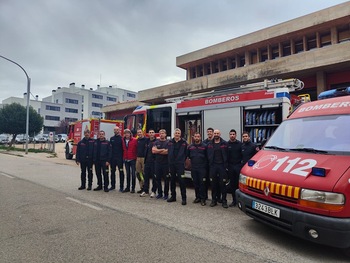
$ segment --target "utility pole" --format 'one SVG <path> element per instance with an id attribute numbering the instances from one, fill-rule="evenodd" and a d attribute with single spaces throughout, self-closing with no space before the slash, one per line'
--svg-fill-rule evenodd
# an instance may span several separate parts
<path id="1" fill-rule="evenodd" d="M 29 134 L 29 109 L 30 87 L 31 80 L 28 75 L 24 68 L 20 65 L 14 61 L 9 59 L 5 57 L 0 55 L 0 57 L 16 65 L 22 69 L 26 76 L 27 80 L 27 98 L 26 115 L 26 139 L 25 154 L 28 154 L 28 150 Z"/>

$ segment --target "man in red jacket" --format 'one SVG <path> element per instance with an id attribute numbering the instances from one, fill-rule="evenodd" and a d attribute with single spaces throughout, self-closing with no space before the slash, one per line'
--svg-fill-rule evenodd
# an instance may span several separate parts
<path id="1" fill-rule="evenodd" d="M 125 167 L 127 176 L 127 185 L 125 189 L 124 188 L 123 193 L 128 192 L 135 193 L 136 175 L 136 171 L 137 147 L 137 139 L 133 138 L 131 131 L 129 129 L 125 129 L 124 132 L 123 145 L 124 151 L 123 158 L 125 163 Z M 130 177 L 131 179 L 131 190 L 130 187 Z"/>

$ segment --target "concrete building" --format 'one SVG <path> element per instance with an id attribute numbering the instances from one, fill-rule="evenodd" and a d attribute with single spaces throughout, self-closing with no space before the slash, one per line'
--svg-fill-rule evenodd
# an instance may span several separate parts
<path id="1" fill-rule="evenodd" d="M 139 92 L 139 101 L 151 104 L 164 103 L 167 98 L 178 97 L 213 90 L 222 90 L 250 83 L 263 81 L 265 79 L 276 79 L 297 78 L 305 82 L 305 88 L 301 92 L 310 94 L 312 99 L 316 99 L 317 94 L 324 90 L 346 86 L 350 86 L 350 1 L 326 9 L 239 37 L 180 56 L 176 58 L 176 65 L 186 71 L 186 80 L 171 84 L 144 90 Z"/>

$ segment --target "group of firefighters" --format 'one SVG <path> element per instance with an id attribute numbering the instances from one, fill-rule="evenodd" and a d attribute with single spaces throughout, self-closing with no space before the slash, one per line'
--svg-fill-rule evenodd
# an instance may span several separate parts
<path id="1" fill-rule="evenodd" d="M 235 196 L 235 191 L 238 187 L 239 174 L 242 167 L 259 149 L 251 140 L 248 132 L 242 132 L 242 142 L 237 139 L 235 129 L 230 130 L 228 142 L 222 139 L 220 131 L 212 128 L 207 128 L 207 138 L 202 142 L 200 133 L 195 132 L 193 136 L 193 143 L 189 144 L 181 136 L 181 130 L 176 128 L 172 139 L 168 140 L 165 129 L 159 130 L 159 138 L 155 138 L 155 131 L 150 129 L 146 138 L 141 129 L 137 130 L 137 138 L 133 137 L 131 131 L 125 128 L 123 137 L 120 133 L 120 128 L 116 126 L 114 130 L 114 134 L 109 141 L 105 138 L 105 132 L 101 130 L 98 139 L 91 139 L 89 130 L 84 130 L 84 138 L 77 144 L 76 162 L 81 168 L 81 185 L 78 190 L 91 190 L 93 179 L 93 164 L 97 179 L 97 186 L 94 191 L 104 190 L 106 192 L 116 189 L 116 169 L 119 173 L 120 192 L 124 193 L 128 192 L 135 193 L 136 178 L 138 178 L 140 189 L 137 193 L 142 197 L 150 196 L 152 198 L 163 199 L 169 202 L 176 202 L 176 183 L 179 183 L 182 201 L 182 205 L 187 205 L 185 170 L 190 170 L 195 192 L 195 198 L 193 203 L 200 203 L 204 206 L 208 197 L 208 188 L 211 187 L 211 207 L 216 206 L 220 202 L 225 209 L 236 205 Z M 227 204 L 227 192 L 232 192 L 232 204 Z M 125 176 L 124 171 L 124 165 L 126 172 L 126 187 L 124 187 Z M 87 173 L 88 183 L 86 188 L 86 174 Z M 152 179 L 152 186 L 150 190 L 150 179 Z M 109 181 L 109 168 L 111 172 Z"/>

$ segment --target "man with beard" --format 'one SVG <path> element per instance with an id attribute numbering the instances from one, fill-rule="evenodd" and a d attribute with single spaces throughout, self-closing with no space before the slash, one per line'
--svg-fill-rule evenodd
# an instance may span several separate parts
<path id="1" fill-rule="evenodd" d="M 227 142 L 220 137 L 221 135 L 220 131 L 216 129 L 214 132 L 214 137 L 212 141 L 208 143 L 207 150 L 207 154 L 210 167 L 210 178 L 212 189 L 212 201 L 210 205 L 212 207 L 217 206 L 217 190 L 218 186 L 220 187 L 222 196 L 222 208 L 228 208 L 226 197 L 226 193 L 227 171 L 226 173 L 227 165 Z"/>
<path id="2" fill-rule="evenodd" d="M 210 185 L 210 177 L 209 173 L 210 167 L 209 169 L 209 164 L 208 162 L 206 170 L 207 172 L 205 178 L 205 196 L 207 200 L 208 198 L 208 189 Z M 206 129 L 207 134 L 207 138 L 204 140 L 203 141 L 204 144 L 208 145 L 210 141 L 212 141 L 214 134 L 214 129 L 211 127 L 210 127 Z M 221 196 L 220 189 L 217 189 L 217 200 L 221 201 Z"/>
<path id="3" fill-rule="evenodd" d="M 205 143 L 201 142 L 201 134 L 195 131 L 194 136 L 194 141 L 188 148 L 188 157 L 191 161 L 191 177 L 192 177 L 195 190 L 195 199 L 192 203 L 197 203 L 201 202 L 202 206 L 206 205 L 206 177 L 208 164 L 207 155 L 207 147 Z"/>
<path id="4" fill-rule="evenodd" d="M 169 189 L 169 176 L 168 155 L 168 151 L 167 147 L 168 141 L 166 138 L 166 131 L 165 129 L 161 129 L 160 131 L 159 129 L 159 134 L 160 138 L 156 140 L 153 147 L 152 148 L 152 153 L 155 154 L 155 172 L 157 180 L 158 194 L 156 197 L 158 199 L 164 198 L 162 199 L 166 200 L 168 199 Z M 163 192 L 162 185 L 162 179 L 164 179 L 164 190 Z M 164 197 L 163 195 L 164 192 Z"/>
<path id="5" fill-rule="evenodd" d="M 245 130 L 242 134 L 242 142 L 243 140 L 242 149 L 242 166 L 250 160 L 259 150 L 259 149 L 251 140 L 248 132 L 246 131 Z"/>
<path id="6" fill-rule="evenodd" d="M 94 148 L 94 155 L 93 159 L 94 161 L 96 174 L 97 178 L 97 182 L 98 186 L 93 190 L 96 191 L 102 190 L 102 185 L 105 192 L 109 192 L 108 186 L 109 184 L 109 178 L 108 174 L 111 157 L 111 146 L 109 141 L 105 139 L 105 133 L 102 129 L 99 133 L 99 138 L 95 141 Z M 102 180 L 102 175 L 103 173 L 103 183 Z M 101 173 L 102 170 L 102 174 Z"/>
<path id="7" fill-rule="evenodd" d="M 151 198 L 156 197 L 157 183 L 155 176 L 155 156 L 152 152 L 152 149 L 156 140 L 155 137 L 155 133 L 153 129 L 148 130 L 149 137 L 146 141 L 145 145 L 144 164 L 144 182 L 143 191 L 140 195 L 140 197 L 144 197 L 149 195 L 149 189 L 150 179 L 152 179 L 152 188 L 151 190 L 152 192 L 150 196 Z"/>
<path id="8" fill-rule="evenodd" d="M 228 150 L 228 177 L 230 181 L 230 188 L 232 192 L 232 202 L 229 206 L 231 207 L 236 206 L 235 193 L 235 192 L 238 187 L 239 176 L 241 168 L 242 154 L 242 142 L 236 139 L 236 130 L 232 129 L 231 129 L 229 133 Z"/>
<path id="9" fill-rule="evenodd" d="M 115 190 L 116 184 L 116 168 L 118 167 L 120 183 L 119 191 L 122 192 L 124 188 L 124 179 L 123 158 L 123 139 L 121 135 L 120 134 L 120 129 L 117 125 L 115 128 L 114 126 L 114 136 L 111 137 L 110 140 L 112 152 L 111 167 L 111 186 L 109 190 Z"/>

